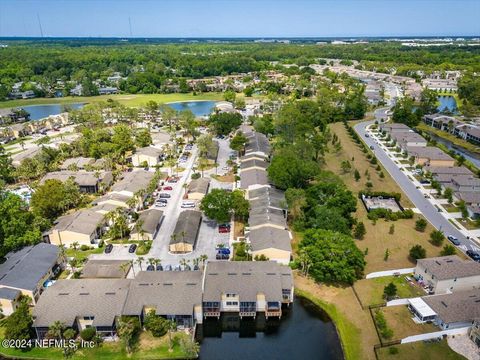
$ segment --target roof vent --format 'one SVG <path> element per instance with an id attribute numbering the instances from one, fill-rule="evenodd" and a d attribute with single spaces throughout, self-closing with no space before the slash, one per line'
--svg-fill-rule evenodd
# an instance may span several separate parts
<path id="1" fill-rule="evenodd" d="M 106 292 L 105 295 L 114 295 L 117 293 L 113 292 Z"/>
<path id="2" fill-rule="evenodd" d="M 88 291 L 87 293 L 79 293 L 79 295 L 89 295 Z"/>
<path id="3" fill-rule="evenodd" d="M 440 303 L 446 307 L 448 307 L 448 306 L 444 301 L 440 301 L 442 302 Z"/>
<path id="4" fill-rule="evenodd" d="M 173 283 L 163 283 L 164 286 L 169 286 L 173 285 Z"/>
<path id="5" fill-rule="evenodd" d="M 61 296 L 69 295 L 69 293 L 59 293 L 60 297 Z"/>

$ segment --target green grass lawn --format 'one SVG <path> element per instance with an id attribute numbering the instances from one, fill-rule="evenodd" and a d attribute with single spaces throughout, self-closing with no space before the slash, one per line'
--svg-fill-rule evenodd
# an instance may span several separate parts
<path id="1" fill-rule="evenodd" d="M 364 306 L 376 304 L 379 304 L 385 301 L 383 295 L 384 287 L 393 281 L 397 288 L 397 295 L 401 298 L 409 298 L 423 296 L 426 294 L 421 289 L 408 283 L 405 279 L 405 275 L 397 277 L 391 276 L 382 277 L 371 279 L 363 279 L 356 282 L 354 286 Z"/>
<path id="2" fill-rule="evenodd" d="M 190 93 L 158 94 L 138 94 L 134 95 L 124 94 L 105 95 L 89 97 L 70 97 L 72 96 L 61 98 L 42 98 L 19 100 L 6 101 L 0 102 L 0 108 L 6 108 L 26 106 L 31 105 L 54 104 L 89 103 L 104 101 L 111 99 L 115 100 L 127 106 L 136 107 L 143 105 L 149 101 L 153 100 L 159 103 L 163 103 L 194 100 L 223 100 L 223 93 L 210 92 L 208 93 L 202 93 L 194 95 Z"/>
<path id="3" fill-rule="evenodd" d="M 429 343 L 417 342 L 393 346 L 398 350 L 397 354 L 390 354 L 390 348 L 382 348 L 378 350 L 378 356 L 379 360 L 411 360 L 415 359 L 430 360 L 464 360 L 465 358 L 452 350 L 447 344 L 446 340 L 436 343 Z"/>
<path id="4" fill-rule="evenodd" d="M 476 221 L 474 221 L 468 218 L 468 219 L 465 220 L 461 219 L 456 220 L 461 223 L 467 230 L 475 230 L 479 228 L 479 227 Z"/>
<path id="5" fill-rule="evenodd" d="M 69 248 L 65 250 L 65 252 L 67 257 L 73 257 L 77 259 L 79 261 L 83 261 L 88 258 L 89 255 L 94 254 L 99 254 L 103 252 L 105 248 L 96 248 L 91 250 L 87 250 L 83 251 L 79 249 L 75 250 L 71 248 Z"/>
<path id="6" fill-rule="evenodd" d="M 306 291 L 295 289 L 296 294 L 309 300 L 318 306 L 326 312 L 335 324 L 337 330 L 341 341 L 344 354 L 346 360 L 357 359 L 362 352 L 361 349 L 361 343 L 360 330 L 353 324 L 340 312 L 337 309 L 334 305 L 324 302 Z"/>
<path id="7" fill-rule="evenodd" d="M 442 204 L 442 206 L 447 212 L 451 213 L 460 212 L 460 209 L 456 206 L 452 204 Z"/>
<path id="8" fill-rule="evenodd" d="M 80 348 L 69 358 L 75 360 L 86 359 L 94 360 L 99 359 L 113 360 L 134 359 L 142 360 L 165 359 L 183 359 L 187 357 L 178 343 L 173 346 L 173 351 L 169 353 L 168 346 L 168 337 L 156 338 L 144 331 L 140 336 L 139 342 L 132 354 L 127 354 L 121 341 L 104 343 L 94 348 Z M 33 348 L 28 351 L 24 351 L 0 346 L 0 355 L 6 357 L 18 359 L 64 359 L 63 352 L 57 348 Z M 5 328 L 0 327 L 0 340 L 4 339 Z M 183 333 L 179 333 L 174 336 L 180 337 L 189 335 Z"/>

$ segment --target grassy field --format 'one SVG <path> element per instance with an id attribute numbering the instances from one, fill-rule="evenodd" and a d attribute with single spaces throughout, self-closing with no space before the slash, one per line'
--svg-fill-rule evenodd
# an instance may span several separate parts
<path id="1" fill-rule="evenodd" d="M 138 107 L 152 100 L 161 103 L 195 100 L 223 100 L 223 94 L 211 92 L 212 93 L 204 93 L 193 95 L 193 93 L 154 94 L 141 94 L 133 95 L 123 94 L 105 95 L 89 97 L 70 97 L 72 96 L 61 98 L 45 98 L 18 100 L 0 102 L 0 108 L 8 108 L 32 105 L 55 104 L 89 103 L 104 101 L 110 99 L 115 100 L 124 105 L 134 107 Z"/>
<path id="2" fill-rule="evenodd" d="M 103 252 L 105 250 L 102 248 L 97 248 L 90 250 L 83 251 L 79 249 L 75 250 L 71 248 L 65 249 L 65 253 L 67 257 L 73 257 L 77 259 L 79 261 L 83 261 L 88 258 L 89 255 L 94 254 L 99 254 Z"/>
<path id="3" fill-rule="evenodd" d="M 404 338 L 408 336 L 426 333 L 434 332 L 440 330 L 432 324 L 416 324 L 412 319 L 413 316 L 405 305 L 400 306 L 394 306 L 386 307 L 382 308 L 388 327 L 393 330 L 393 338 L 398 340 Z"/>
<path id="4" fill-rule="evenodd" d="M 356 282 L 354 286 L 361 301 L 363 306 L 365 306 L 382 303 L 384 300 L 383 295 L 384 287 L 392 282 L 397 286 L 397 295 L 401 298 L 409 298 L 427 295 L 421 289 L 408 283 L 403 276 L 396 277 L 392 276 L 388 276 L 384 277 L 369 279 L 363 279 Z"/>
<path id="5" fill-rule="evenodd" d="M 121 341 L 104 343 L 97 347 L 78 349 L 69 359 L 77 360 L 84 359 L 100 359 L 111 360 L 134 359 L 142 360 L 165 359 L 184 359 L 185 355 L 180 346 L 175 344 L 172 352 L 168 352 L 168 335 L 161 338 L 154 338 L 150 333 L 142 332 L 139 338 L 138 344 L 132 354 L 127 354 L 121 342 Z M 17 349 L 0 347 L 0 355 L 7 358 L 24 359 L 65 359 L 61 349 L 55 348 L 33 348 L 28 351 L 22 351 Z M 4 339 L 5 328 L 0 327 L 0 339 Z M 189 336 L 184 333 L 179 333 L 175 336 Z"/>
<path id="6" fill-rule="evenodd" d="M 365 273 L 400 268 L 413 267 L 414 263 L 408 258 L 409 249 L 416 244 L 421 244 L 427 250 L 427 256 L 438 256 L 441 248 L 433 246 L 428 240 L 433 228 L 429 223 L 424 233 L 414 230 L 415 222 L 421 215 L 417 215 L 412 219 L 403 219 L 393 222 L 378 220 L 375 224 L 367 218 L 367 212 L 361 201 L 357 199 L 357 211 L 354 215 L 365 224 L 367 233 L 364 239 L 356 242 L 358 247 L 364 251 L 368 251 L 366 258 L 367 263 Z M 357 195 L 359 191 L 365 189 L 366 178 L 364 174 L 368 170 L 373 187 L 375 189 L 387 192 L 396 192 L 402 194 L 400 203 L 405 207 L 414 206 L 387 172 L 383 170 L 385 177 L 381 178 L 375 168 L 368 160 L 358 145 L 352 141 L 342 123 L 330 124 L 331 131 L 337 135 L 342 145 L 342 151 L 336 152 L 332 149 L 325 155 L 325 168 L 339 175 L 349 189 Z M 354 177 L 354 172 L 343 173 L 340 165 L 343 160 L 349 160 L 361 175 L 361 179 L 357 182 Z M 384 261 L 385 253 L 388 248 L 389 254 L 388 260 Z M 389 234 L 392 223 L 394 227 L 394 234 Z"/>
<path id="7" fill-rule="evenodd" d="M 437 343 L 427 343 L 419 342 L 397 345 L 394 347 L 398 350 L 398 354 L 391 354 L 389 348 L 383 348 L 378 350 L 379 360 L 411 360 L 420 358 L 423 360 L 464 360 L 465 358 L 455 352 L 450 348 L 445 340 Z"/>

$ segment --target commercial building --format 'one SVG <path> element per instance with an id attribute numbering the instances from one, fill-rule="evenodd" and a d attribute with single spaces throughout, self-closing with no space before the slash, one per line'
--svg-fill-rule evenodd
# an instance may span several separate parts
<path id="1" fill-rule="evenodd" d="M 480 289 L 480 263 L 469 260 L 463 260 L 455 255 L 450 256 L 418 259 L 414 272 L 415 278 L 420 282 L 428 286 L 430 291 L 435 294 L 445 293 L 475 289 Z"/>
<path id="2" fill-rule="evenodd" d="M 0 302 L 2 305 L 3 314 L 8 315 L 15 310 L 18 298 L 22 295 L 28 296 L 32 299 L 33 305 L 37 302 L 45 287 L 45 282 L 55 275 L 60 271 L 64 260 L 60 255 L 60 249 L 56 246 L 44 243 L 40 243 L 34 246 L 28 246 L 16 252 L 12 252 L 6 255 L 6 259 L 0 266 Z"/>
<path id="3" fill-rule="evenodd" d="M 170 240 L 169 247 L 169 251 L 173 253 L 185 253 L 192 252 L 195 247 L 202 218 L 202 213 L 195 210 L 185 210 L 180 213 L 173 233 Z"/>

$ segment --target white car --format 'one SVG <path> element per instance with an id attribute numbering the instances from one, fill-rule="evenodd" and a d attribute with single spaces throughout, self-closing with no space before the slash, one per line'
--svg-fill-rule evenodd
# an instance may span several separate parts
<path id="1" fill-rule="evenodd" d="M 167 205 L 167 203 L 161 202 L 155 202 L 154 205 L 155 208 L 159 208 L 166 207 Z"/>
<path id="2" fill-rule="evenodd" d="M 181 208 L 195 208 L 196 204 L 194 201 L 184 201 L 183 203 L 182 201 Z"/>

